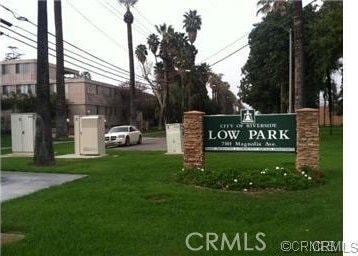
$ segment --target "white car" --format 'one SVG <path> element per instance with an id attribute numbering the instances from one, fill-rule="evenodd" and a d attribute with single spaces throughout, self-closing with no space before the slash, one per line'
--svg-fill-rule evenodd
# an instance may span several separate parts
<path id="1" fill-rule="evenodd" d="M 108 146 L 114 145 L 115 146 L 125 145 L 127 146 L 133 144 L 141 144 L 142 142 L 142 135 L 140 131 L 134 126 L 126 125 L 128 126 L 116 126 L 111 128 L 105 136 L 105 145 Z"/>

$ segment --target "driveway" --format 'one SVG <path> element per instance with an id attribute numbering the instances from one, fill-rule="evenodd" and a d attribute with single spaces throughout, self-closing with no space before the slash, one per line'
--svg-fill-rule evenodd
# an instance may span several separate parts
<path id="1" fill-rule="evenodd" d="M 144 137 L 142 143 L 143 144 L 127 146 L 111 147 L 106 148 L 108 149 L 112 149 L 124 151 L 167 151 L 166 138 L 161 137 L 159 138 Z"/>
<path id="2" fill-rule="evenodd" d="M 36 173 L 24 172 L 13 172 L 1 171 L 1 202 L 16 198 L 21 197 L 26 195 L 52 186 L 59 185 L 82 178 L 88 176 L 86 175 L 62 174 Z"/>
<path id="3" fill-rule="evenodd" d="M 48 188 L 52 186 L 58 185 L 78 179 L 85 177 L 87 175 L 59 174 L 40 173 L 18 172 L 9 172 L 1 171 L 1 202 L 23 196 L 37 191 L 43 189 Z M 115 147 L 111 147 L 107 148 L 121 151 L 160 151 L 167 152 L 166 139 L 164 138 L 156 138 L 144 137 L 142 144 L 138 145 L 125 146 Z"/>

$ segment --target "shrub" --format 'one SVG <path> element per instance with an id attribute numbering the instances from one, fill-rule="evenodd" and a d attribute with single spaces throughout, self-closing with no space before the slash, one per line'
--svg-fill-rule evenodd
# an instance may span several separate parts
<path id="1" fill-rule="evenodd" d="M 324 183 L 324 179 L 316 176 L 313 170 L 306 168 L 300 172 L 298 171 L 278 166 L 272 169 L 267 168 L 262 170 L 239 170 L 235 169 L 223 170 L 209 170 L 201 168 L 193 169 L 182 169 L 176 176 L 177 181 L 181 183 L 223 190 L 246 191 L 269 190 L 275 189 L 276 190 L 296 190 L 305 189 Z"/>

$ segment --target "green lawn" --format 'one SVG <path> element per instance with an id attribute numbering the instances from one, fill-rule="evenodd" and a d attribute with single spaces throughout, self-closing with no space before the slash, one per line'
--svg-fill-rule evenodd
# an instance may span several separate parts
<path id="1" fill-rule="evenodd" d="M 11 134 L 9 133 L 1 133 L 1 148 L 5 147 L 8 148 L 6 147 L 11 147 Z"/>
<path id="2" fill-rule="evenodd" d="M 263 255 L 267 256 L 288 255 L 280 251 L 280 241 L 285 240 L 342 240 L 343 224 L 342 137 L 343 129 L 337 127 L 331 137 L 327 130 L 323 130 L 321 138 L 321 168 L 325 175 L 326 181 L 325 185 L 301 191 L 260 193 L 224 192 L 193 187 L 176 183 L 173 175 L 182 168 L 182 156 L 165 155 L 161 152 L 129 152 L 108 150 L 109 155 L 100 159 L 74 160 L 57 160 L 57 165 L 53 167 L 34 167 L 30 158 L 2 158 L 2 170 L 73 173 L 88 174 L 87 178 L 32 194 L 28 196 L 2 204 L 2 232 L 23 232 L 27 237 L 18 243 L 2 246 L 2 256 L 22 255 L 41 256 L 64 255 L 85 256 L 130 255 Z M 248 247 L 255 247 L 255 236 L 258 231 L 266 234 L 264 240 L 267 247 L 264 252 L 222 251 L 204 250 L 192 252 L 185 247 L 185 239 L 190 232 L 199 232 L 204 234 L 208 232 L 231 235 L 248 233 Z M 290 167 L 294 167 L 294 154 L 227 153 L 211 153 L 206 156 L 208 168 L 239 168 L 243 169 L 273 167 L 277 165 Z M 70 149 L 70 145 L 58 144 L 55 150 L 63 153 Z M 342 255 L 329 253 L 315 253 L 296 253 L 293 255 Z M 193 245 L 205 244 L 203 240 L 193 238 Z"/>

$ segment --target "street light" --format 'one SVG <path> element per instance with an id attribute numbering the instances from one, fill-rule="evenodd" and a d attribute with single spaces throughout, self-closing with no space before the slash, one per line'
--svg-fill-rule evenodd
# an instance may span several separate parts
<path id="1" fill-rule="evenodd" d="M 288 113 L 292 113 L 293 112 L 292 105 L 292 30 L 290 27 L 288 34 L 289 32 L 289 106 Z"/>

